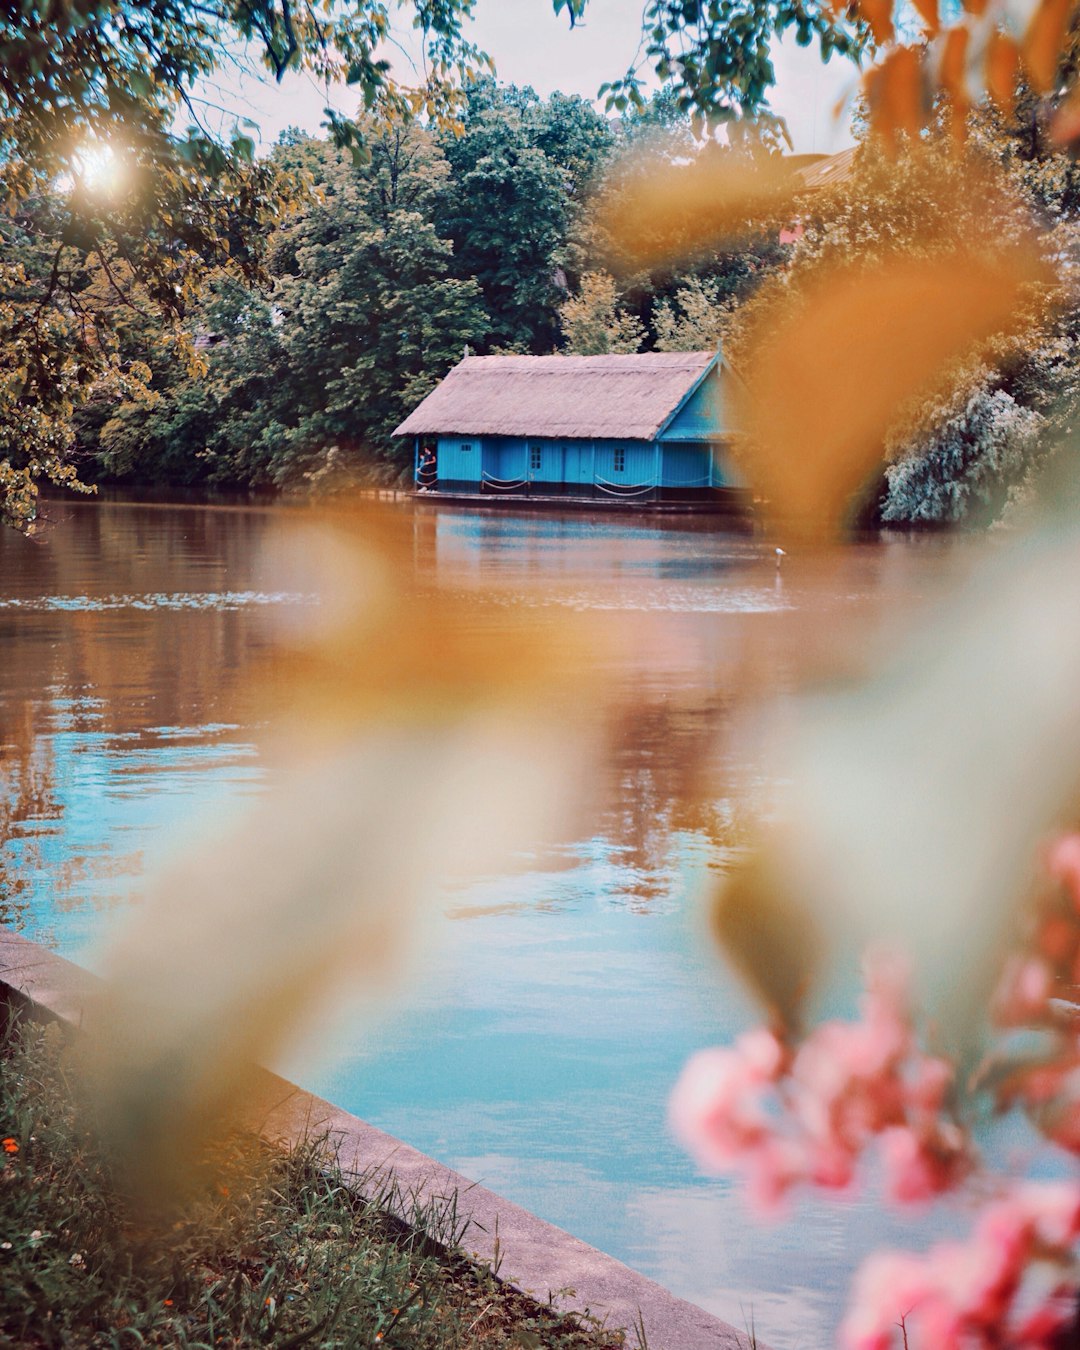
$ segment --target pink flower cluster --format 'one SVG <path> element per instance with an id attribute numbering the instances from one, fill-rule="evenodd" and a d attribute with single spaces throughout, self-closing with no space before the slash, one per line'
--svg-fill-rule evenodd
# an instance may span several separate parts
<path id="1" fill-rule="evenodd" d="M 1075 1002 L 1075 992 L 1080 983 L 1080 834 L 1071 834 L 1058 839 L 1049 850 L 1046 860 L 1046 871 L 1056 890 L 1039 907 L 1023 950 L 1013 955 L 1007 964 L 994 1004 L 995 1019 L 1000 1026 L 1029 1025 L 1056 1021 L 1056 1015 L 1049 1001 L 1056 996 Z"/>
<path id="2" fill-rule="evenodd" d="M 957 1186 L 977 1163 L 971 1139 L 952 1116 L 953 1070 L 948 1061 L 920 1051 L 910 1008 L 908 970 L 896 959 L 879 953 L 866 961 L 866 989 L 856 1022 L 828 1021 L 796 1043 L 765 1028 L 747 1033 L 730 1048 L 702 1051 L 688 1062 L 670 1100 L 669 1119 L 676 1135 L 707 1171 L 737 1171 L 747 1179 L 749 1197 L 766 1210 L 775 1208 L 798 1183 L 841 1188 L 853 1182 L 861 1153 L 877 1142 L 890 1195 L 903 1203 L 927 1199 Z M 915 1350 L 1053 1350 L 1080 1344 L 1077 1264 L 1073 1249 L 1080 1234 L 1080 1182 L 1013 1186 L 983 1208 L 969 1240 L 939 1244 L 923 1256 L 887 1251 L 868 1258 L 857 1277 L 842 1337 L 847 1350 L 889 1350 L 900 1343 Z M 1000 1110 L 1019 1104 L 1048 1139 L 1080 1155 L 1080 833 L 1060 838 L 1046 854 L 1046 871 L 1054 889 L 1041 899 L 1023 943 L 1007 963 L 992 1006 L 993 1020 L 1005 1035 L 967 1090 L 990 1095 Z M 1008 1032 L 1025 1028 L 1025 1053 L 1014 1054 Z M 1041 1039 L 1041 1054 L 1030 1054 L 1032 1029 Z"/>
<path id="3" fill-rule="evenodd" d="M 990 1058 L 988 1067 L 993 1069 L 998 1107 L 1005 1109 L 1019 1102 L 1046 1136 L 1068 1151 L 1080 1154 L 1080 1023 L 1077 1006 L 1080 983 L 1080 835 L 1072 834 L 1059 839 L 1048 852 L 1046 869 L 1057 890 L 1042 901 L 1033 920 L 1024 949 L 1010 956 L 993 1003 L 994 1020 L 1000 1028 L 1037 1028 L 1044 1033 L 1044 1053 L 1010 1063 L 1006 1054 Z"/>
<path id="4" fill-rule="evenodd" d="M 936 1350 L 1049 1350 L 1076 1341 L 1064 1337 L 1076 1327 L 1076 1289 L 1070 1247 L 1080 1231 L 1080 1185 L 1064 1184 L 1021 1185 L 984 1209 L 969 1241 L 938 1244 L 924 1255 L 895 1252 L 878 1252 L 865 1261 L 855 1280 L 851 1309 L 841 1329 L 842 1344 L 849 1350 L 892 1350 L 898 1343 L 902 1326 L 905 1345 Z M 1025 1279 L 1038 1264 L 1050 1276 L 1050 1283 L 1025 1300 Z"/>
<path id="5" fill-rule="evenodd" d="M 841 1189 L 853 1181 L 861 1153 L 874 1138 L 879 1138 L 889 1192 L 900 1201 L 923 1200 L 955 1185 L 972 1165 L 967 1136 L 945 1113 L 953 1079 L 949 1062 L 919 1051 L 908 1003 L 908 969 L 895 958 L 878 954 L 868 960 L 860 1021 L 823 1023 L 793 1049 L 772 1032 L 761 1028 L 740 1037 L 732 1047 L 701 1051 L 688 1062 L 672 1094 L 668 1116 L 675 1135 L 707 1171 L 738 1171 L 746 1177 L 750 1199 L 766 1210 L 775 1208 L 793 1186 L 802 1183 Z"/>

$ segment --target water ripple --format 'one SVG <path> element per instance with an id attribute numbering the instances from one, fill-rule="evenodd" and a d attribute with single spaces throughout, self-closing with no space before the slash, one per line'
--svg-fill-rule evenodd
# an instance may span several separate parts
<path id="1" fill-rule="evenodd" d="M 315 604 L 318 598 L 310 594 L 286 592 L 228 591 L 201 593 L 194 592 L 133 594 L 98 596 L 40 596 L 28 598 L 0 597 L 0 610 L 61 611 L 84 612 L 126 610 L 238 610 L 254 606 Z"/>

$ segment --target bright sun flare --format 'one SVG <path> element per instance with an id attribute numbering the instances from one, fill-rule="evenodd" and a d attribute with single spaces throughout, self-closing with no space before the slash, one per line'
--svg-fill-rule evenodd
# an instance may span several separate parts
<path id="1" fill-rule="evenodd" d="M 74 158 L 74 166 L 77 177 L 92 192 L 109 193 L 121 186 L 124 176 L 124 165 L 110 145 L 102 143 L 83 145 Z"/>

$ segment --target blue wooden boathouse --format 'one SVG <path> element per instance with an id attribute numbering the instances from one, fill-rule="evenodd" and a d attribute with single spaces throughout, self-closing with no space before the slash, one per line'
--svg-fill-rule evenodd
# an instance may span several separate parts
<path id="1" fill-rule="evenodd" d="M 515 501 L 689 509 L 743 506 L 747 499 L 731 459 L 730 376 L 718 351 L 585 356 L 466 356 L 395 431 L 414 440 L 416 487 L 439 497 L 472 502 Z"/>

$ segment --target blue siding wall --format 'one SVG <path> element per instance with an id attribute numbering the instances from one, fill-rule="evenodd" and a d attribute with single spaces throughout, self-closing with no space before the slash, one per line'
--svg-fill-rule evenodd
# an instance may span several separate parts
<path id="1" fill-rule="evenodd" d="M 441 484 L 475 484 L 478 490 L 485 479 L 491 488 L 513 490 L 527 483 L 573 485 L 628 490 L 656 484 L 658 469 L 660 486 L 673 489 L 701 490 L 709 487 L 742 486 L 742 482 L 722 444 L 662 439 L 661 443 L 611 440 L 586 441 L 454 436 L 438 438 L 437 478 Z"/>
<path id="2" fill-rule="evenodd" d="M 662 437 L 665 443 L 672 441 L 700 441 L 718 437 L 727 431 L 729 418 L 722 376 L 714 371 L 703 382 L 663 432 Z"/>
<path id="3" fill-rule="evenodd" d="M 486 438 L 484 442 L 483 471 L 485 476 L 502 484 L 522 482 L 592 484 L 595 479 L 627 486 L 654 482 L 657 460 L 655 444 L 630 441 L 587 441 L 504 438 Z M 622 450 L 622 469 L 616 469 L 616 452 Z M 443 471 L 443 462 L 440 455 L 440 477 L 457 476 Z"/>
<path id="4" fill-rule="evenodd" d="M 524 482 L 527 478 L 527 458 L 525 442 L 515 438 L 500 438 L 491 443 L 491 450 L 485 460 L 485 473 L 501 482 Z"/>
<path id="5" fill-rule="evenodd" d="M 578 484 L 592 483 L 592 451 L 590 442 L 572 441 L 566 443 L 564 459 L 566 482 Z"/>
<path id="6" fill-rule="evenodd" d="M 621 441 L 595 441 L 595 468 L 594 479 L 601 484 L 610 483 L 623 488 L 655 483 L 656 478 L 657 458 L 655 443 L 650 442 Z M 616 467 L 621 461 L 622 467 Z"/>
<path id="7" fill-rule="evenodd" d="M 712 486 L 711 455 L 709 445 L 678 445 L 664 444 L 663 449 L 661 482 L 665 487 L 702 489 Z"/>
<path id="8" fill-rule="evenodd" d="M 474 482 L 480 482 L 483 453 L 483 444 L 480 438 L 440 437 L 438 442 L 437 459 L 437 471 L 439 480 Z"/>
<path id="9" fill-rule="evenodd" d="M 726 487 L 744 487 L 745 483 L 733 462 L 731 455 L 723 444 L 714 442 L 711 447 L 706 444 L 693 445 L 663 444 L 663 486 L 675 488 Z"/>

